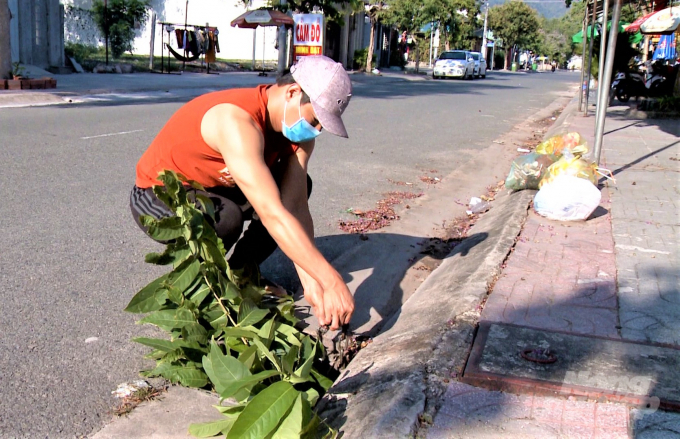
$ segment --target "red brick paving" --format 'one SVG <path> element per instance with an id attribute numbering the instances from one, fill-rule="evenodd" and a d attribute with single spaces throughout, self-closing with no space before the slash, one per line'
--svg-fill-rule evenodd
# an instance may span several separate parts
<path id="1" fill-rule="evenodd" d="M 560 399 L 533 395 L 517 395 L 481 389 L 465 384 L 454 382 L 449 384 L 436 418 L 435 425 L 428 430 L 427 435 L 428 439 L 463 437 L 538 437 L 545 439 L 554 437 L 571 438 L 628 438 L 628 408 L 624 405 Z"/>
<path id="2" fill-rule="evenodd" d="M 610 217 L 607 213 L 586 222 L 560 222 L 548 220 L 531 211 L 515 247 L 508 259 L 501 275 L 488 299 L 481 316 L 482 320 L 514 324 L 548 330 L 557 330 L 618 338 L 618 314 L 616 292 L 616 269 Z M 605 188 L 601 206 L 609 211 L 609 195 Z"/>

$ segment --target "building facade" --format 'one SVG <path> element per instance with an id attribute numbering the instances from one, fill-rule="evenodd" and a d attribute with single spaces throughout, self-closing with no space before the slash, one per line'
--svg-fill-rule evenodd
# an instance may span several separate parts
<path id="1" fill-rule="evenodd" d="M 149 54 L 152 49 L 151 45 L 153 32 L 153 51 L 155 55 L 160 55 L 165 43 L 169 43 L 177 51 L 177 42 L 173 33 L 163 31 L 161 25 L 152 26 L 152 18 L 155 13 L 156 23 L 163 22 L 175 24 L 177 28 L 182 28 L 185 22 L 189 25 L 218 27 L 220 52 L 218 58 L 233 60 L 252 60 L 254 50 L 256 60 L 274 61 L 278 59 L 277 34 L 277 27 L 259 27 L 255 30 L 230 27 L 231 21 L 247 10 L 244 4 L 236 0 L 150 0 L 149 19 L 140 27 L 133 45 L 135 54 Z M 343 25 L 329 24 L 326 29 L 325 54 L 342 63 L 347 68 L 351 68 L 355 51 L 365 48 L 368 44 L 368 33 L 370 28 L 364 13 L 345 12 Z M 93 0 L 60 0 L 65 8 L 64 29 L 64 38 L 67 43 L 81 43 L 89 45 L 104 45 L 104 40 L 95 25 L 89 12 L 92 7 Z M 248 8 L 256 9 L 267 5 L 267 0 L 253 0 Z"/>
<path id="2" fill-rule="evenodd" d="M 12 62 L 20 62 L 24 64 L 33 65 L 43 68 L 64 66 L 64 60 L 64 9 L 59 0 L 8 0 L 11 15 L 10 24 L 10 35 Z"/>

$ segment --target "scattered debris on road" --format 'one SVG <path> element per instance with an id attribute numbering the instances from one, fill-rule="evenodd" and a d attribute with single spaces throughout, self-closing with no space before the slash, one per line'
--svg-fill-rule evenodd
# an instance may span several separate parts
<path id="1" fill-rule="evenodd" d="M 360 219 L 350 221 L 340 220 L 339 225 L 340 229 L 348 233 L 356 233 L 363 234 L 368 231 L 375 230 L 388 226 L 392 221 L 400 219 L 392 207 L 401 203 L 405 199 L 414 199 L 423 195 L 423 193 L 418 193 L 394 191 L 386 194 L 387 198 L 381 200 L 377 202 L 377 209 L 366 211 L 352 209 L 348 209 L 347 212 L 357 216 Z"/>
<path id="2" fill-rule="evenodd" d="M 168 389 L 166 386 L 160 387 L 155 387 L 143 380 L 137 380 L 130 383 L 121 383 L 116 390 L 111 392 L 114 396 L 121 399 L 120 404 L 113 409 L 113 413 L 117 416 L 123 416 L 128 414 L 136 407 L 143 402 L 155 399 Z"/>
<path id="3" fill-rule="evenodd" d="M 432 177 L 425 175 L 427 176 L 422 176 L 421 175 L 420 180 L 429 185 L 431 184 L 433 185 L 438 183 L 442 180 L 440 178 L 436 177 Z"/>

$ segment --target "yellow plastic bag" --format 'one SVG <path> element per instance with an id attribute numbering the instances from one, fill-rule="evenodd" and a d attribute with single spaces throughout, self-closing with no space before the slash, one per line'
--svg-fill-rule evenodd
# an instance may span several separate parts
<path id="1" fill-rule="evenodd" d="M 569 150 L 574 156 L 581 156 L 588 152 L 588 148 L 584 138 L 577 132 L 571 132 L 565 134 L 553 136 L 537 146 L 535 152 L 541 154 L 554 154 L 558 156 L 562 154 L 564 150 Z"/>
<path id="2" fill-rule="evenodd" d="M 511 169 L 505 181 L 505 187 L 511 190 L 538 189 L 538 185 L 540 181 L 546 173 L 549 166 L 556 162 L 558 158 L 554 155 L 550 154 L 544 154 L 531 153 L 518 157 L 512 162 Z"/>
<path id="3" fill-rule="evenodd" d="M 597 167 L 596 163 L 589 162 L 581 157 L 574 155 L 567 151 L 565 151 L 561 158 L 550 166 L 538 185 L 539 188 L 548 183 L 552 182 L 558 175 L 569 175 L 585 179 L 597 186 L 597 176 L 596 171 Z"/>

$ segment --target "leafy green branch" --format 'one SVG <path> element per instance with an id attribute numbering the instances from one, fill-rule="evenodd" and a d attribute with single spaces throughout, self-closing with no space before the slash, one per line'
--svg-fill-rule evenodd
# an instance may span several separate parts
<path id="1" fill-rule="evenodd" d="M 204 190 L 198 183 L 188 181 L 172 171 L 164 171 L 159 178 L 165 185 L 154 187 L 154 193 L 174 212 L 174 216 L 157 220 L 147 216 L 142 218 L 142 223 L 154 239 L 168 243 L 163 253 L 150 253 L 145 258 L 148 263 L 171 266 L 172 270 L 140 290 L 132 299 L 125 310 L 133 313 L 149 313 L 138 323 L 155 325 L 168 333 L 170 338 L 134 338 L 138 342 L 153 349 L 146 357 L 156 361 L 156 367 L 143 373 L 146 377 L 161 376 L 172 382 L 191 387 L 214 389 L 228 405 L 216 406 L 225 418 L 215 422 L 190 425 L 189 432 L 196 437 L 209 437 L 222 434 L 229 438 L 264 438 L 317 437 L 320 431 L 322 435 L 334 436 L 335 432 L 326 426 L 312 409 L 321 395 L 331 386 L 332 381 L 317 369 L 326 356 L 322 343 L 294 328 L 298 320 L 293 314 L 294 302 L 291 296 L 280 297 L 270 296 L 259 284 L 258 275 L 230 269 L 225 258 L 225 247 L 207 219 L 214 218 L 214 209 L 210 199 L 190 189 Z"/>

